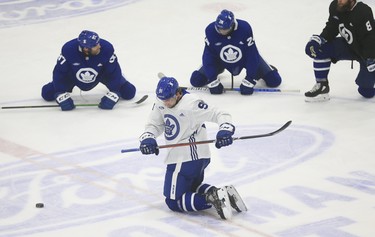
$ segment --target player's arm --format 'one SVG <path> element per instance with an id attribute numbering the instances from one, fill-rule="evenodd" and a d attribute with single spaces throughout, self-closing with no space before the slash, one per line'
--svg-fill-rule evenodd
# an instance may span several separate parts
<path id="1" fill-rule="evenodd" d="M 324 40 L 329 41 L 335 39 L 339 32 L 339 27 L 338 29 L 339 22 L 336 16 L 336 9 L 337 5 L 336 1 L 335 1 L 331 3 L 329 9 L 329 17 L 327 23 L 326 21 L 326 25 L 322 31 L 322 32 L 320 35 Z"/>
<path id="2" fill-rule="evenodd" d="M 360 15 L 363 15 L 358 24 L 358 37 L 360 41 L 359 43 L 362 47 L 362 51 L 361 53 L 364 59 L 375 59 L 375 24 L 373 14 L 370 8 L 365 8 L 364 12 Z"/>
<path id="3" fill-rule="evenodd" d="M 54 96 L 56 101 L 59 105 L 61 109 L 61 110 L 66 111 L 73 110 L 75 107 L 74 102 L 71 97 L 68 91 L 69 90 L 69 86 L 74 82 L 70 81 L 73 80 L 68 76 L 69 70 L 69 63 L 67 62 L 67 58 L 65 57 L 64 48 L 63 48 L 62 52 L 58 58 L 55 66 L 53 72 L 53 79 L 52 81 L 56 92 Z"/>
<path id="4" fill-rule="evenodd" d="M 118 60 L 113 47 L 109 42 L 102 40 L 102 53 L 101 57 L 103 57 L 103 69 L 102 82 L 109 90 L 101 99 L 99 104 L 99 108 L 103 109 L 110 110 L 116 105 L 120 98 L 120 89 L 124 82 L 124 78 L 122 74 L 121 68 L 118 62 Z"/>
<path id="5" fill-rule="evenodd" d="M 320 58 L 324 56 L 323 51 L 322 53 L 321 46 L 328 42 L 329 41 L 333 41 L 331 40 L 335 39 L 339 32 L 339 21 L 336 15 L 337 13 L 336 9 L 337 5 L 337 1 L 333 1 L 330 5 L 329 10 L 329 17 L 327 23 L 326 21 L 326 25 L 322 31 L 320 35 L 314 34 L 307 43 L 305 47 L 305 53 L 310 57 L 314 59 L 315 58 Z"/>
<path id="6" fill-rule="evenodd" d="M 210 83 L 216 80 L 217 78 L 218 73 L 217 71 L 218 65 L 217 67 L 218 61 L 217 56 L 218 58 L 218 56 L 214 50 L 208 37 L 206 37 L 205 40 L 205 45 L 203 54 L 202 58 L 203 66 L 205 73 L 208 79 L 208 83 Z"/>
<path id="7" fill-rule="evenodd" d="M 154 103 L 152 110 L 150 114 L 147 122 L 145 126 L 145 130 L 144 131 L 139 138 L 140 142 L 140 150 L 144 155 L 154 154 L 158 155 L 159 154 L 159 150 L 158 145 L 156 139 L 164 130 L 164 122 L 163 117 L 158 108 L 157 107 L 156 103 Z"/>
<path id="8" fill-rule="evenodd" d="M 253 34 L 252 29 L 249 25 L 247 37 L 245 37 L 246 45 L 246 79 L 250 81 L 254 79 L 256 75 L 257 69 L 259 66 L 259 53 L 256 46 Z"/>
<path id="9" fill-rule="evenodd" d="M 242 95 L 249 95 L 253 94 L 254 89 L 253 89 L 256 83 L 256 76 L 257 70 L 259 66 L 260 60 L 260 56 L 255 43 L 251 26 L 249 24 L 245 24 L 244 27 L 246 33 L 244 38 L 244 42 L 246 42 L 245 51 L 244 53 L 246 57 L 245 65 L 246 71 L 246 76 L 242 81 L 240 87 L 240 91 Z"/>

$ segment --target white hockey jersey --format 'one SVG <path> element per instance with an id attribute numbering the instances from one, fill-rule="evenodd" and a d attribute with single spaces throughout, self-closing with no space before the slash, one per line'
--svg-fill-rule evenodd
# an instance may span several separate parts
<path id="1" fill-rule="evenodd" d="M 166 144 L 185 143 L 189 143 L 197 141 L 207 140 L 207 134 L 204 122 L 213 122 L 219 125 L 223 123 L 232 123 L 231 115 L 214 107 L 209 106 L 202 100 L 194 95 L 186 93 L 180 100 L 177 105 L 172 108 L 164 106 L 163 102 L 158 99 L 155 103 L 147 123 L 145 127 L 145 131 L 153 134 L 157 137 L 164 133 Z M 169 152 L 165 159 L 165 164 L 170 164 L 206 158 L 210 158 L 209 144 L 200 144 L 198 145 L 194 145 L 169 148 Z"/>

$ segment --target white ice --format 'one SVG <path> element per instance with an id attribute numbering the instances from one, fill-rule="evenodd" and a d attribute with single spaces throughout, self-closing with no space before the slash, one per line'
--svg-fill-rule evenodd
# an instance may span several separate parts
<path id="1" fill-rule="evenodd" d="M 362 99 L 354 82 L 359 67 L 357 62 L 340 62 L 332 66 L 330 74 L 331 100 L 325 103 L 305 103 L 303 93 L 314 85 L 312 60 L 304 54 L 305 44 L 311 35 L 320 33 L 327 19 L 329 1 L 289 0 L 254 1 L 250 0 L 222 1 L 191 0 L 187 1 L 144 0 L 89 14 L 77 13 L 73 16 L 33 23 L 23 22 L 11 27 L 2 26 L 0 42 L 0 106 L 54 104 L 43 101 L 40 95 L 41 87 L 51 80 L 52 70 L 63 43 L 76 37 L 83 28 L 95 31 L 102 37 L 113 43 L 125 76 L 138 87 L 137 99 L 146 93 L 150 99 L 136 107 L 131 102 L 120 101 L 113 111 L 103 111 L 95 107 L 81 107 L 69 112 L 61 112 L 59 108 L 27 109 L 0 109 L 0 236 L 19 236 L 42 237 L 50 236 L 133 237 L 158 236 L 190 236 L 367 237 L 375 237 L 375 112 L 374 99 Z M 162 150 L 160 156 L 143 156 L 139 153 L 121 153 L 120 149 L 138 147 L 138 139 L 153 103 L 158 71 L 177 78 L 181 85 L 189 86 L 189 76 L 201 63 L 205 28 L 223 8 L 233 10 L 237 18 L 247 20 L 252 25 L 257 46 L 264 59 L 277 67 L 283 78 L 281 89 L 299 89 L 300 93 L 256 93 L 251 96 L 242 96 L 235 92 L 215 96 L 202 92 L 198 92 L 203 99 L 230 112 L 237 128 L 235 136 L 251 135 L 273 131 L 289 120 L 293 121 L 290 127 L 273 137 L 236 141 L 232 146 L 218 150 L 212 145 L 212 161 L 206 173 L 206 182 L 219 186 L 229 184 L 235 185 L 248 206 L 249 212 L 236 214 L 231 221 L 221 221 L 213 210 L 196 213 L 172 213 L 164 203 L 162 192 L 164 171 L 163 157 L 166 151 Z M 111 4 L 116 1 L 52 1 L 36 14 L 43 15 L 49 6 L 66 4 L 60 11 L 68 11 L 89 4 Z M 89 92 L 73 91 L 75 103 L 96 103 L 106 91 L 102 85 Z M 0 6 L 0 24 L 6 22 L 5 6 L 13 5 L 16 11 L 20 4 L 29 4 L 30 8 L 39 1 L 1 1 Z M 209 137 L 214 138 L 218 125 L 209 124 Z M 225 86 L 231 86 L 228 75 L 221 78 Z M 39 201 L 46 205 L 42 210 L 34 207 Z M 366 0 L 370 6 L 375 7 L 375 0 Z M 237 87 L 242 78 L 238 76 L 234 79 Z M 160 136 L 158 144 L 164 144 Z"/>

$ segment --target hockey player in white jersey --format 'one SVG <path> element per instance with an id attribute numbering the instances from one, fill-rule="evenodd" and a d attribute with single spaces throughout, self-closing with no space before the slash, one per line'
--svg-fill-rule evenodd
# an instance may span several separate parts
<path id="1" fill-rule="evenodd" d="M 140 137 L 140 149 L 143 154 L 159 154 L 159 150 L 156 138 L 163 133 L 165 138 L 166 144 L 185 143 L 191 143 L 207 139 L 206 127 L 204 122 L 212 122 L 216 123 L 220 126 L 216 138 L 215 146 L 219 148 L 233 144 L 233 135 L 236 127 L 232 124 L 231 115 L 207 104 L 202 100 L 180 88 L 176 79 L 172 77 L 162 77 L 157 85 L 156 94 L 158 98 L 153 107 L 144 132 Z M 210 162 L 210 152 L 208 144 L 192 145 L 186 146 L 173 147 L 169 150 L 165 160 L 167 167 L 165 175 L 164 190 L 165 201 L 168 207 L 173 211 L 181 212 L 198 211 L 214 207 L 222 219 L 230 219 L 232 216 L 232 208 L 239 212 L 248 210 L 235 188 L 231 185 L 218 188 L 212 185 L 203 182 L 204 178 L 204 171 Z"/>

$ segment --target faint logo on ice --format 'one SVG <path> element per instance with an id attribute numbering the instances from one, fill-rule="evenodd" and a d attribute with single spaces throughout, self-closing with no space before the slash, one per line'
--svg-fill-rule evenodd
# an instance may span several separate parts
<path id="1" fill-rule="evenodd" d="M 220 150 L 212 149 L 212 157 L 219 156 L 220 158 L 212 160 L 211 167 L 217 163 L 217 167 L 211 168 L 210 171 L 219 174 L 223 172 L 230 174 L 231 179 L 230 182 L 240 184 L 242 181 L 247 183 L 256 181 L 267 176 L 274 175 L 314 157 L 323 152 L 331 146 L 334 141 L 334 135 L 328 131 L 319 128 L 298 126 L 293 124 L 289 127 L 280 133 L 270 137 L 237 141 L 231 146 Z M 250 134 L 261 134 L 276 130 L 276 126 L 252 127 L 245 127 L 237 126 L 235 136 L 246 136 Z"/>
<path id="2" fill-rule="evenodd" d="M 138 214 L 149 211 L 150 207 L 155 211 L 159 209 L 154 206 L 160 206 L 160 211 L 169 209 L 164 205 L 162 196 L 165 165 L 160 157 L 165 157 L 168 149 L 161 149 L 158 157 L 143 156 L 140 152 L 134 153 L 120 153 L 121 149 L 129 147 L 138 147 L 140 143 L 135 139 L 125 141 L 120 141 L 78 148 L 53 154 L 42 154 L 30 157 L 24 157 L 21 162 L 8 163 L 0 165 L 0 202 L 1 206 L 0 225 L 0 236 L 23 236 L 36 232 L 42 232 L 62 229 L 76 225 L 86 224 Z M 298 126 L 292 125 L 284 131 L 272 137 L 237 141 L 231 146 L 216 150 L 212 145 L 212 161 L 205 175 L 207 182 L 222 183 L 233 183 L 240 185 L 245 183 L 254 182 L 267 176 L 274 175 L 314 157 L 328 149 L 334 141 L 334 136 L 328 131 L 313 127 Z M 264 133 L 276 130 L 280 126 L 270 125 L 263 126 L 237 126 L 235 136 L 241 136 Z M 35 205 L 38 201 L 46 204 L 44 210 L 35 211 Z M 209 137 L 214 137 L 216 133 L 214 129 L 209 131 Z M 20 148 L 17 153 L 28 154 Z M 134 223 L 130 223 L 126 229 L 132 228 Z M 117 230 L 122 232 L 127 230 Z"/>
<path id="3" fill-rule="evenodd" d="M 56 1 L 34 0 L 4 0 L 0 2 L 0 28 L 3 28 L 28 24 L 43 22 L 75 16 L 84 15 L 107 10 L 139 1 L 140 0 L 74 0 Z"/>

